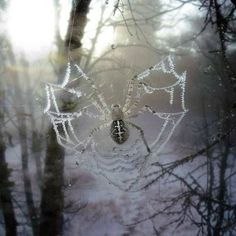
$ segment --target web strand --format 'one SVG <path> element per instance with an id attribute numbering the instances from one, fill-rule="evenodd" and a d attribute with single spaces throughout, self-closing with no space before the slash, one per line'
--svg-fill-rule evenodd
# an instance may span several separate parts
<path id="1" fill-rule="evenodd" d="M 80 154 L 78 161 L 79 165 L 86 166 L 90 171 L 103 176 L 111 183 L 117 187 L 126 191 L 135 191 L 141 188 L 140 185 L 146 175 L 145 171 L 149 162 L 150 157 L 161 152 L 172 136 L 175 130 L 184 117 L 187 111 L 185 103 L 186 72 L 179 74 L 175 71 L 175 67 L 172 56 L 168 56 L 155 65 L 145 70 L 133 78 L 129 83 L 128 90 L 123 109 L 130 131 L 130 142 L 128 138 L 127 144 L 115 145 L 110 136 L 108 128 L 112 122 L 111 118 L 111 112 L 102 92 L 97 88 L 93 80 L 89 78 L 77 64 L 68 62 L 66 72 L 63 80 L 61 84 L 46 83 L 45 88 L 47 102 L 44 111 L 49 117 L 55 131 L 58 143 L 69 151 Z M 176 98 L 175 94 L 177 89 L 180 91 L 179 102 L 180 108 L 180 112 L 165 112 L 155 111 L 151 106 L 146 105 L 134 114 L 132 113 L 138 106 L 143 96 L 162 91 L 169 95 L 169 105 L 173 106 Z M 163 124 L 155 132 L 155 137 L 152 141 L 146 140 L 145 133 L 141 128 L 128 120 L 136 117 L 144 113 L 149 113 Z M 58 101 L 60 92 L 66 92 L 75 96 L 78 100 L 85 97 L 89 102 L 91 98 L 91 105 L 79 109 L 75 112 L 66 112 L 61 109 Z M 164 74 L 168 74 L 175 79 L 172 84 L 165 86 L 153 86 L 149 84 L 148 78 L 154 71 L 159 71 Z M 74 66 L 78 75 L 76 79 L 89 85 L 92 92 L 88 95 L 87 91 L 82 91 L 69 86 L 71 79 L 71 70 Z M 87 119 L 87 117 L 99 121 L 99 125 L 95 126 L 89 126 L 88 135 L 82 139 L 80 136 L 82 126 L 75 125 L 82 119 Z M 97 110 L 99 115 L 96 114 L 93 109 L 91 111 L 86 108 L 91 106 Z"/>

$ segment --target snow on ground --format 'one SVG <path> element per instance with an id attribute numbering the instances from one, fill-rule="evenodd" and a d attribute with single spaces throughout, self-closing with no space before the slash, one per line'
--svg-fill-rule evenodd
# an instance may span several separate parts
<path id="1" fill-rule="evenodd" d="M 135 192 L 131 192 L 123 191 L 115 186 L 108 180 L 102 176 L 76 165 L 76 158 L 68 154 L 65 159 L 65 207 L 64 217 L 65 221 L 64 230 L 64 235 L 99 236 L 105 236 L 106 235 L 113 236 L 135 235 L 133 236 L 155 235 L 153 225 L 163 235 L 174 235 L 179 236 L 192 234 L 196 229 L 187 220 L 178 230 L 173 227 L 168 227 L 168 223 L 177 216 L 161 214 L 152 219 L 147 219 L 153 214 L 164 208 L 165 204 L 162 200 L 170 196 L 174 196 L 180 192 L 181 186 L 177 185 L 169 179 L 162 180 L 149 189 Z M 13 170 L 12 175 L 12 179 L 15 183 L 13 190 L 18 221 L 24 224 L 24 212 L 27 212 L 24 193 L 21 169 L 20 148 L 21 147 L 17 146 L 12 148 L 8 148 L 6 154 L 9 167 Z M 40 198 L 39 186 L 36 179 L 36 170 L 34 161 L 31 157 L 29 166 L 30 170 L 29 174 L 31 178 L 33 190 L 34 198 L 38 205 Z M 176 159 L 176 155 L 170 148 L 165 150 L 168 154 L 159 155 L 151 161 L 169 162 Z M 181 168 L 177 170 L 178 174 L 183 174 L 188 172 L 188 167 L 186 164 L 185 168 Z M 29 227 L 18 228 L 27 235 L 31 235 Z M 177 210 L 180 205 L 175 207 Z M 142 223 L 136 223 L 143 220 Z"/>

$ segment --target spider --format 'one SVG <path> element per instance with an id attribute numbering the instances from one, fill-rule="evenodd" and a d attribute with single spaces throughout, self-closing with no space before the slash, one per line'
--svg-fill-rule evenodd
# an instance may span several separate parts
<path id="1" fill-rule="evenodd" d="M 124 145 L 130 137 L 130 129 L 136 129 L 148 153 L 151 153 L 151 150 L 157 146 L 159 150 L 164 146 L 171 136 L 174 130 L 184 116 L 187 111 L 185 107 L 184 100 L 186 73 L 180 75 L 175 72 L 175 70 L 172 56 L 167 56 L 164 60 L 132 78 L 128 84 L 128 88 L 125 100 L 124 105 L 114 104 L 110 107 L 106 103 L 102 92 L 99 91 L 93 80 L 86 75 L 77 64 L 74 64 L 78 77 L 76 80 L 79 79 L 85 80 L 91 87 L 92 93 L 88 95 L 83 93 L 79 90 L 73 89 L 69 80 L 70 80 L 71 66 L 70 61 L 68 64 L 66 74 L 62 83 L 60 84 L 55 84 L 47 83 L 46 85 L 47 105 L 44 112 L 48 114 L 50 118 L 56 133 L 58 143 L 67 148 L 73 149 L 82 153 L 83 153 L 91 142 L 95 134 L 102 129 L 110 126 L 110 137 L 117 145 Z M 148 105 L 144 105 L 139 111 L 134 114 L 133 113 L 140 103 L 142 94 L 150 94 L 156 91 L 166 91 L 170 96 L 170 104 L 173 105 L 174 89 L 178 87 L 181 89 L 181 112 L 170 113 L 164 112 L 158 112 Z M 78 98 L 85 96 L 89 101 L 90 99 L 98 111 L 101 114 L 98 116 L 87 110 L 87 108 L 83 108 L 76 112 L 64 112 L 59 108 L 56 97 L 55 92 L 58 89 L 63 90 L 75 95 Z M 131 121 L 131 118 L 135 117 L 144 112 L 147 112 L 154 116 L 156 116 L 164 121 L 161 129 L 150 146 L 146 140 L 143 129 Z M 77 136 L 71 121 L 84 115 L 84 114 L 102 121 L 101 125 L 92 129 L 89 133 L 87 138 L 80 140 Z M 176 79 L 175 83 L 168 86 L 160 87 L 154 87 L 143 81 L 143 79 L 149 76 L 152 71 L 161 71 L 172 76 Z M 164 142 L 162 136 L 167 126 L 171 126 L 170 131 L 166 136 Z M 136 89 L 136 92 L 134 96 L 134 89 Z"/>

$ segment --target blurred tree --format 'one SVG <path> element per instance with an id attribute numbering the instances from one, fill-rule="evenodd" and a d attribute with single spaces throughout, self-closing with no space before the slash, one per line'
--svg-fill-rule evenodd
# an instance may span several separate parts
<path id="1" fill-rule="evenodd" d="M 204 26 L 198 35 L 193 38 L 200 37 L 197 43 L 203 56 L 206 63 L 210 63 L 210 67 L 211 75 L 207 77 L 203 72 L 202 68 L 199 69 L 198 81 L 197 90 L 197 100 L 202 102 L 203 109 L 199 115 L 202 119 L 197 125 L 199 133 L 197 140 L 198 146 L 196 147 L 197 151 L 192 154 L 178 160 L 166 163 L 155 162 L 151 164 L 157 168 L 145 176 L 148 182 L 145 189 L 151 186 L 156 186 L 157 181 L 164 181 L 170 184 L 170 188 L 174 188 L 180 186 L 173 195 L 165 195 L 156 200 L 158 205 L 164 204 L 163 209 L 157 211 L 149 217 L 137 220 L 133 225 L 142 223 L 143 221 L 152 220 L 158 225 L 157 228 L 167 228 L 174 224 L 182 229 L 187 221 L 195 225 L 198 235 L 218 236 L 223 235 L 235 235 L 236 230 L 235 199 L 235 141 L 234 139 L 236 127 L 235 122 L 235 100 L 236 76 L 234 64 L 235 60 L 235 52 L 229 48 L 234 45 L 236 36 L 235 23 L 235 1 L 202 0 L 184 1 L 180 0 L 179 3 L 195 4 L 201 9 L 205 10 L 205 19 Z M 160 216 L 169 218 L 166 224 L 159 226 L 157 218 Z M 211 23 L 217 34 L 211 34 L 208 27 Z M 215 108 L 208 108 L 213 104 Z M 207 33 L 203 36 L 204 30 Z M 200 56 L 195 53 L 195 57 Z"/>
<path id="2" fill-rule="evenodd" d="M 10 73 L 12 80 L 13 89 L 14 93 L 13 101 L 14 105 L 14 110 L 17 121 L 17 129 L 19 137 L 19 141 L 21 149 L 21 160 L 23 176 L 23 180 L 25 195 L 26 203 L 28 210 L 28 216 L 31 223 L 32 229 L 34 235 L 38 235 L 38 213 L 34 202 L 32 189 L 32 185 L 29 172 L 29 157 L 30 159 L 29 149 L 28 130 L 26 121 L 25 114 L 27 114 L 26 110 L 24 106 L 26 100 L 24 90 L 21 86 L 20 75 L 19 77 L 18 71 L 13 69 L 17 66 L 17 62 L 13 51 L 10 44 L 8 44 L 8 59 L 11 66 Z"/>
<path id="3" fill-rule="evenodd" d="M 14 208 L 11 193 L 11 187 L 13 186 L 13 182 L 9 180 L 11 172 L 6 161 L 5 156 L 6 144 L 4 138 L 4 121 L 5 123 L 4 115 L 5 111 L 4 110 L 5 106 L 4 102 L 5 100 L 4 91 L 4 87 L 2 83 L 2 81 L 0 81 L 0 88 L 1 86 L 0 95 L 0 201 L 1 207 L 3 214 L 4 219 L 5 229 L 6 236 L 12 236 L 17 235 L 17 223 L 14 211 Z M 1 54 L 0 55 L 0 56 L 3 61 L 3 58 Z"/>
<path id="4" fill-rule="evenodd" d="M 236 10 L 235 0 L 227 0 L 223 1 L 219 0 L 196 0 L 186 1 L 178 0 L 181 2 L 185 2 L 191 4 L 196 4 L 200 10 L 203 10 L 205 14 L 204 19 L 204 24 L 201 30 L 194 38 L 201 36 L 203 32 L 208 30 L 208 26 L 211 25 L 217 34 L 219 39 L 217 39 L 218 43 L 215 43 L 213 48 L 209 50 L 209 53 L 213 54 L 218 57 L 220 56 L 221 62 L 224 66 L 224 71 L 228 78 L 227 78 L 232 85 L 235 93 L 236 91 L 236 73 L 233 61 L 235 60 L 232 56 L 231 50 L 229 48 L 230 45 L 235 42 L 236 38 L 235 14 Z"/>
<path id="5" fill-rule="evenodd" d="M 1 79 L 0 80 L 0 202 L 4 220 L 5 228 L 5 236 L 13 236 L 17 235 L 17 224 L 11 192 L 11 187 L 15 184 L 9 180 L 11 172 L 6 161 L 5 155 L 5 151 L 7 147 L 4 136 L 5 136 L 5 111 L 6 113 L 5 106 L 5 93 L 4 89 L 5 87 L 3 83 L 3 69 L 5 65 L 4 61 L 6 56 L 2 50 L 0 50 L 0 61 L 1 59 L 0 69 L 1 73 L 0 74 Z M 4 48 L 5 37 L 1 35 L 0 38 L 0 48 Z M 5 1 L 0 1 L 0 10 L 4 9 L 6 4 Z"/>
<path id="6" fill-rule="evenodd" d="M 25 113 L 24 107 L 17 106 L 24 103 L 24 98 L 21 86 L 20 85 L 20 79 L 16 70 L 13 69 L 17 65 L 15 57 L 10 43 L 5 34 L 1 39 L 1 65 L 5 69 L 1 71 L 8 72 L 5 76 L 10 75 L 10 79 L 6 80 L 6 86 L 11 79 L 13 87 L 13 111 L 14 115 L 17 119 L 17 124 L 13 123 L 16 127 L 19 135 L 19 139 L 21 148 L 21 157 L 23 177 L 23 182 L 24 186 L 26 203 L 28 210 L 28 215 L 31 226 L 32 226 L 33 234 L 37 236 L 37 213 L 36 209 L 34 205 L 31 182 L 29 174 L 29 168 L 28 164 L 29 156 L 28 150 L 27 131 L 27 127 L 25 117 L 26 111 Z M 1 190 L 2 196 L 2 206 L 4 210 L 4 217 L 8 216 L 8 219 L 5 219 L 6 223 L 6 235 L 17 235 L 17 225 L 14 212 L 12 201 L 10 198 L 11 196 L 11 192 L 9 188 L 10 183 L 7 179 L 10 175 L 10 173 L 5 162 L 5 153 L 4 134 L 3 130 L 5 125 L 1 125 L 0 140 L 1 138 L 1 165 L 3 169 L 1 171 L 1 183 L 5 184 Z M 4 123 L 4 112 L 9 115 L 12 111 L 11 109 L 5 109 L 4 98 L 4 92 L 2 89 L 1 94 L 0 104 L 1 114 L 1 123 Z M 0 1 L 0 7 L 6 7 L 6 1 Z M 4 50 L 5 47 L 8 50 Z M 11 69 L 7 70 L 7 67 Z M 1 86 L 4 87 L 2 83 Z M 3 30 L 3 34 L 5 33 Z"/>
<path id="7" fill-rule="evenodd" d="M 5 136 L 4 128 L 5 126 L 5 93 L 4 89 L 5 87 L 3 83 L 2 79 L 0 79 L 0 133 L 0 202 L 4 220 L 5 228 L 5 232 L 6 236 L 12 236 L 17 235 L 17 223 L 15 215 L 13 203 L 11 193 L 11 187 L 15 184 L 9 180 L 11 172 L 6 161 L 5 155 L 6 145 L 4 136 Z M 1 70 L 0 77 L 3 77 L 3 69 L 5 65 L 3 62 L 5 61 L 5 55 L 1 49 L 0 52 L 0 58 L 2 63 L 0 65 Z M 1 35 L 0 40 L 0 48 L 4 47 L 4 36 Z M 6 4 L 5 1 L 0 1 L 0 10 L 4 9 Z"/>
<path id="8" fill-rule="evenodd" d="M 48 130 L 46 155 L 42 189 L 42 195 L 40 209 L 41 207 L 40 222 L 40 226 L 39 235 L 44 236 L 52 236 L 61 235 L 63 231 L 63 220 L 64 198 L 63 188 L 64 184 L 64 157 L 65 153 L 64 149 L 57 142 L 56 135 L 54 130 L 52 126 Z M 62 60 L 62 65 L 58 67 L 58 69 L 55 68 L 55 72 L 58 77 L 58 81 L 60 81 L 62 77 L 62 73 L 60 73 L 65 71 L 65 63 L 68 59 L 68 55 L 70 55 L 70 51 L 81 47 L 81 40 L 83 35 L 83 31 L 86 23 L 86 15 L 89 9 L 90 0 L 77 0 L 72 2 L 72 6 L 71 15 L 69 22 L 68 32 L 66 38 L 64 47 L 62 47 L 61 40 L 58 28 L 56 30 L 57 34 L 56 34 L 58 45 L 59 54 L 60 58 L 65 58 Z M 58 1 L 55 1 L 55 9 L 58 9 Z M 77 56 L 76 61 L 80 60 Z M 62 105 L 66 107 L 66 104 Z"/>

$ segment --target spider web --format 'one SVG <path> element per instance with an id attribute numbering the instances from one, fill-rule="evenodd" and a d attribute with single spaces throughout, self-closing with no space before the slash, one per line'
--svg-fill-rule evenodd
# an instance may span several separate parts
<path id="1" fill-rule="evenodd" d="M 77 64 L 73 64 L 73 68 L 76 72 L 77 78 L 71 80 L 71 74 L 72 66 L 69 61 L 63 81 L 59 84 L 49 83 L 45 85 L 47 103 L 44 111 L 49 117 L 55 131 L 58 143 L 68 150 L 77 153 L 77 164 L 93 172 L 106 178 L 112 184 L 122 190 L 129 191 L 138 191 L 143 185 L 143 178 L 152 158 L 155 158 L 163 149 L 173 134 L 174 131 L 185 115 L 187 111 L 185 104 L 185 94 L 186 72 L 180 74 L 176 73 L 173 56 L 169 55 L 160 62 L 137 75 L 133 79 L 139 84 L 134 98 L 135 102 L 134 106 L 139 103 L 143 96 L 163 92 L 168 94 L 170 107 L 175 103 L 175 96 L 178 89 L 180 111 L 176 112 L 164 112 L 154 111 L 151 106 L 146 105 L 139 110 L 138 115 L 145 113 L 149 113 L 158 118 L 162 122 L 154 139 L 150 143 L 151 153 L 148 153 L 143 141 L 140 137 L 139 131 L 130 127 L 130 137 L 124 144 L 120 145 L 113 142 L 109 133 L 110 123 L 106 121 L 96 130 L 97 125 L 94 125 L 95 130 L 94 135 L 88 135 L 81 138 L 79 136 L 81 128 L 77 125 L 77 121 L 85 117 L 94 118 L 100 125 L 105 118 L 103 114 L 110 112 L 103 95 L 97 88 L 94 83 L 81 69 Z M 59 94 L 63 94 L 63 92 L 69 93 L 77 99 L 78 104 L 82 98 L 87 97 L 95 109 L 88 111 L 87 107 L 83 107 L 74 112 L 70 112 L 63 110 L 63 103 L 61 103 Z M 150 84 L 148 80 L 150 76 L 155 72 L 159 72 L 171 76 L 173 81 L 169 84 L 164 86 L 155 86 Z M 72 86 L 75 81 L 83 82 L 86 81 L 92 89 L 90 94 Z"/>

